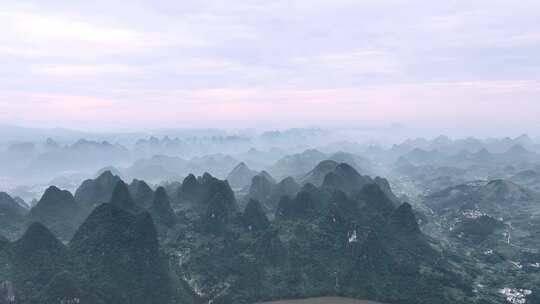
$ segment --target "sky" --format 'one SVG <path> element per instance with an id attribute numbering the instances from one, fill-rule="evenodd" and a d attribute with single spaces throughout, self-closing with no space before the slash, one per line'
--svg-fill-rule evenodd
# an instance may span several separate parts
<path id="1" fill-rule="evenodd" d="M 33 126 L 107 130 L 175 127 L 274 128 L 310 126 L 379 126 L 397 124 L 445 130 L 499 130 L 503 128 L 539 134 L 540 120 L 540 0 L 507 1 L 493 0 L 422 1 L 418 0 L 311 0 L 235 1 L 175 0 L 85 1 L 57 0 L 27 1 L 0 0 L 0 119 L 1 123 Z"/>

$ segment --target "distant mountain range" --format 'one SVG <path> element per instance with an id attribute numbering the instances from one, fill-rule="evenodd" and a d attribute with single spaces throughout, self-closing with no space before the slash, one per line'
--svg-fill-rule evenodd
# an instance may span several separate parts
<path id="1" fill-rule="evenodd" d="M 51 185 L 35 206 L 28 212 L 6 194 L 1 195 L 0 207 L 13 215 L 11 223 L 4 221 L 0 224 L 0 231 L 11 239 L 2 238 L 0 249 L 0 297 L 11 303 L 145 303 L 250 303 L 266 300 L 324 295 L 338 295 L 406 303 L 462 303 L 470 298 L 470 278 L 451 262 L 451 256 L 446 256 L 447 262 L 442 262 L 440 257 L 445 255 L 437 243 L 423 235 L 419 228 L 411 205 L 395 201 L 389 185 L 384 179 L 363 176 L 347 163 L 322 163 L 310 170 L 311 174 L 300 184 L 290 177 L 277 182 L 266 172 L 256 173 L 241 165 L 233 170 L 243 177 L 252 175 L 244 203 L 240 204 L 228 182 L 206 173 L 201 176 L 188 175 L 178 187 L 154 189 L 142 180 L 134 180 L 129 185 L 107 170 L 96 178 L 84 181 L 74 195 Z M 312 176 L 317 176 L 316 186 L 310 182 Z M 324 175 L 320 184 L 318 175 Z"/>
<path id="2" fill-rule="evenodd" d="M 324 160 L 347 163 L 363 174 L 386 176 L 390 181 L 408 178 L 419 188 L 425 188 L 429 191 L 476 179 L 509 178 L 540 163 L 539 145 L 525 135 L 514 138 L 488 139 L 484 140 L 473 138 L 451 140 L 444 136 L 429 140 L 421 138 L 407 141 L 389 148 L 369 144 L 365 145 L 343 142 L 325 144 L 318 149 L 288 148 L 270 145 L 267 149 L 254 149 L 254 140 L 247 140 L 247 147 L 237 141 L 246 142 L 244 137 L 217 135 L 203 138 L 195 137 L 182 139 L 170 137 L 141 139 L 138 144 L 127 146 L 106 141 L 78 140 L 69 144 L 61 143 L 51 138 L 38 142 L 21 142 L 12 144 L 0 151 L 0 190 L 8 192 L 29 202 L 40 197 L 49 184 L 73 191 L 88 176 L 110 169 L 125 179 L 141 179 L 154 184 L 183 179 L 189 173 L 201 175 L 205 172 L 211 172 L 219 178 L 226 178 L 236 166 L 242 163 L 252 171 L 260 172 L 264 170 L 279 180 L 291 176 L 300 183 L 317 164 Z M 295 131 L 277 132 L 264 136 L 277 137 L 284 133 L 286 137 L 296 136 L 308 138 L 322 132 L 300 129 Z M 229 146 L 239 150 L 234 153 L 205 153 L 201 145 L 218 149 Z M 245 188 L 253 173 L 237 184 L 234 176 L 230 176 L 232 185 L 235 189 Z M 204 154 L 199 156 L 185 157 L 180 155 L 193 154 L 192 148 Z M 155 152 L 165 152 L 161 154 L 151 155 Z M 343 148 L 350 150 L 337 150 Z"/>
<path id="3" fill-rule="evenodd" d="M 330 134 L 319 129 L 297 129 L 260 134 L 246 131 L 235 135 L 212 130 L 194 134 L 178 132 L 178 138 L 142 136 L 130 144 L 104 141 L 78 139 L 68 143 L 56 138 L 8 143 L 0 153 L 0 187 L 11 190 L 0 193 L 0 304 L 160 303 L 252 303 L 276 299 L 334 295 L 392 303 L 505 303 L 509 294 L 533 304 L 540 291 L 540 252 L 540 147 L 526 135 L 514 138 L 482 139 L 418 138 L 392 146 L 343 141 L 325 142 Z M 307 144 L 322 139 L 320 145 Z"/>

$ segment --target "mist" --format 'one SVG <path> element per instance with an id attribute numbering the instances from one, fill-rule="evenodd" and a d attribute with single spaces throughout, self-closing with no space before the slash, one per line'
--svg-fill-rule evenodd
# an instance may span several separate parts
<path id="1" fill-rule="evenodd" d="M 6 0 L 0 10 L 0 304 L 539 304 L 540 298 L 540 1 L 526 0 L 429 1 L 419 0 L 349 0 L 199 1 L 146 0 L 128 1 Z"/>

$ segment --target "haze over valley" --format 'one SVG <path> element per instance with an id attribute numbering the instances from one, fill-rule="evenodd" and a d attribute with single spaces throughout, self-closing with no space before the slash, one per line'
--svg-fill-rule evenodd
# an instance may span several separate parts
<path id="1" fill-rule="evenodd" d="M 3 0 L 0 6 L 0 273 L 0 304 L 536 304 L 540 303 L 540 4 L 539 0 L 428 1 L 424 0 L 286 0 L 263 1 L 185 0 L 75 1 L 61 0 Z"/>
<path id="2" fill-rule="evenodd" d="M 1 216 L 0 234 L 5 238 L 1 258 L 6 266 L 0 290 L 8 303 L 54 303 L 58 295 L 64 299 L 82 299 L 86 303 L 153 303 L 157 298 L 162 303 L 251 303 L 287 298 L 338 296 L 391 303 L 521 303 L 537 301 L 540 256 L 536 223 L 540 210 L 540 144 L 528 135 L 498 138 L 453 138 L 443 135 L 433 138 L 414 138 L 390 144 L 388 139 L 353 138 L 354 132 L 326 129 L 301 128 L 269 131 L 229 131 L 217 129 L 179 129 L 161 137 L 133 134 L 86 134 L 90 138 L 64 138 L 6 142 L 2 155 Z M 45 259 L 50 260 L 45 269 L 40 264 Z"/>

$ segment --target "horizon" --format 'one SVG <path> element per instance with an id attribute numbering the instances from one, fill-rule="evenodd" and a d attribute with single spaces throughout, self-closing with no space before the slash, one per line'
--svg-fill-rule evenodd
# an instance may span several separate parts
<path id="1" fill-rule="evenodd" d="M 473 138 L 483 141 L 491 139 L 515 139 L 525 136 L 535 142 L 540 143 L 540 133 L 528 132 L 521 132 L 517 130 L 506 130 L 502 132 L 490 128 L 480 132 L 468 132 L 464 131 L 454 132 L 449 129 L 445 130 L 437 129 L 427 131 L 409 126 L 396 124 L 377 126 L 310 126 L 266 128 L 262 127 L 229 128 L 211 127 L 179 127 L 145 128 L 93 129 L 63 127 L 8 124 L 0 124 L 0 135 L 2 139 L 0 143 L 33 142 L 44 141 L 49 138 L 66 143 L 72 143 L 78 140 L 100 141 L 104 140 L 113 143 L 131 142 L 137 139 L 143 139 L 151 137 L 163 138 L 168 137 L 172 139 L 185 137 L 182 133 L 194 134 L 188 137 L 204 137 L 213 132 L 219 133 L 225 136 L 244 136 L 250 138 L 254 138 L 266 132 L 285 132 L 293 130 L 319 130 L 327 132 L 328 136 L 338 141 L 343 140 L 361 144 L 373 143 L 379 145 L 401 144 L 406 141 L 419 139 L 434 140 L 440 137 L 445 137 L 453 141 Z"/>

